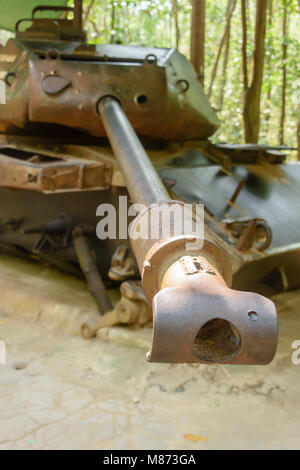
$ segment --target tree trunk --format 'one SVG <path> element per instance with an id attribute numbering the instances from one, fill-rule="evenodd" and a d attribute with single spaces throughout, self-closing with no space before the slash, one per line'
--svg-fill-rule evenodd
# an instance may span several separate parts
<path id="1" fill-rule="evenodd" d="M 298 159 L 300 162 L 300 117 L 299 117 L 297 125 L 297 138 L 298 154 Z M 300 108 L 299 111 L 300 113 Z"/>
<path id="2" fill-rule="evenodd" d="M 222 36 L 216 56 L 212 71 L 210 84 L 209 87 L 208 91 L 208 95 L 210 98 L 212 92 L 213 84 L 215 80 L 218 66 L 223 47 L 226 42 L 226 40 L 228 36 L 230 28 L 231 19 L 237 0 L 228 0 L 228 3 L 226 15 L 226 23 L 224 32 Z"/>
<path id="3" fill-rule="evenodd" d="M 175 24 L 176 42 L 176 49 L 180 48 L 179 47 L 180 39 L 180 31 L 178 19 L 178 5 L 177 0 L 172 0 L 172 6 L 174 18 Z"/>
<path id="4" fill-rule="evenodd" d="M 222 67 L 222 75 L 219 94 L 218 107 L 219 111 L 221 111 L 223 106 L 224 97 L 224 93 L 226 85 L 227 77 L 227 68 L 229 56 L 230 46 L 230 35 L 231 29 L 229 25 L 228 33 L 226 39 L 225 48 Z"/>
<path id="5" fill-rule="evenodd" d="M 115 21 L 115 4 L 114 0 L 112 0 L 111 5 L 111 28 L 110 43 L 114 43 L 114 39 L 115 33 L 114 35 Z"/>
<path id="6" fill-rule="evenodd" d="M 205 14 L 206 0 L 192 0 L 192 15 L 191 38 L 191 61 L 195 69 L 198 76 L 200 82 L 204 87 L 204 68 L 205 66 L 204 61 L 205 39 Z"/>
<path id="7" fill-rule="evenodd" d="M 247 46 L 247 9 L 246 0 L 241 0 L 241 5 L 242 27 L 242 64 L 243 78 L 243 82 L 244 94 L 247 92 L 248 88 L 248 67 Z"/>
<path id="8" fill-rule="evenodd" d="M 283 13 L 282 34 L 282 84 L 281 105 L 280 128 L 279 144 L 284 146 L 284 127 L 285 123 L 286 105 L 286 89 L 287 69 L 286 65 L 287 57 L 287 49 L 288 45 L 287 40 L 287 28 L 288 28 L 287 24 L 288 20 L 287 15 L 287 8 L 285 0 L 283 0 L 283 9 L 284 9 Z"/>
<path id="9" fill-rule="evenodd" d="M 264 65 L 265 41 L 266 26 L 267 0 L 257 0 L 256 15 L 255 43 L 254 45 L 253 64 L 251 82 L 244 95 L 244 115 L 245 139 L 247 143 L 257 143 L 259 138 L 260 118 L 260 112 L 261 90 L 263 77 Z"/>
<path id="10" fill-rule="evenodd" d="M 265 130 L 266 137 L 268 140 L 269 126 L 271 115 L 271 107 L 272 89 L 271 82 L 270 78 L 272 73 L 272 66 L 271 55 L 269 54 L 266 59 L 267 61 L 267 65 L 266 63 L 267 68 L 268 80 L 267 102 L 267 111 L 265 114 L 265 119 L 266 123 Z M 268 13 L 269 17 L 268 22 L 268 27 L 271 30 L 273 18 L 273 0 L 269 0 L 269 4 Z M 273 39 L 271 44 L 272 45 L 273 43 Z"/>
<path id="11" fill-rule="evenodd" d="M 300 162 L 300 117 L 299 117 L 297 127 L 297 137 L 298 153 L 298 159 Z M 300 10 L 300 0 L 298 0 L 299 8 Z M 300 106 L 299 108 L 299 114 L 300 116 Z"/>
<path id="12" fill-rule="evenodd" d="M 89 18 L 90 13 L 94 5 L 95 1 L 96 0 L 91 0 L 85 12 L 83 22 L 83 26 L 86 26 L 87 22 Z"/>

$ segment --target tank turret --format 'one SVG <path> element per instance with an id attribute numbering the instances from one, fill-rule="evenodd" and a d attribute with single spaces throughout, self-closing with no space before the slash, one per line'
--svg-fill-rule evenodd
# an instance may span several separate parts
<path id="1" fill-rule="evenodd" d="M 6 64 L 6 70 L 1 72 L 7 85 L 6 107 L 0 110 L 0 132 L 18 133 L 18 129 L 38 132 L 40 123 L 64 126 L 97 137 L 106 137 L 105 132 L 98 109 L 98 103 L 103 96 L 113 96 L 118 99 L 137 133 L 142 136 L 154 139 L 167 140 L 179 140 L 204 139 L 212 135 L 219 125 L 219 120 L 210 105 L 191 63 L 184 56 L 174 49 L 153 48 L 119 45 L 90 45 L 85 42 L 85 35 L 81 28 L 81 5 L 78 1 L 74 8 L 74 20 L 61 19 L 55 20 L 37 19 L 36 14 L 48 7 L 38 7 L 33 10 L 30 27 L 24 32 L 19 31 L 29 20 L 20 20 L 16 26 L 16 37 L 10 40 L 1 52 L 2 62 Z M 49 7 L 49 10 L 57 10 L 59 7 Z M 71 8 L 60 7 L 64 11 Z"/>

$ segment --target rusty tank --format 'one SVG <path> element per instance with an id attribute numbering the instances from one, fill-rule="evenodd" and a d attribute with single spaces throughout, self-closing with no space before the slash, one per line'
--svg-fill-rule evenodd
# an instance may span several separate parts
<path id="1" fill-rule="evenodd" d="M 17 21 L 14 37 L 0 50 L 0 78 L 5 85 L 6 99 L 0 107 L 0 251 L 50 264 L 77 276 L 84 276 L 99 308 L 99 323 L 82 325 L 82 334 L 87 338 L 93 336 L 98 328 L 116 324 L 143 325 L 153 320 L 153 344 L 147 356 L 148 361 L 186 363 L 268 364 L 276 352 L 278 332 L 276 309 L 269 297 L 276 292 L 299 287 L 300 259 L 299 227 L 300 191 L 300 165 L 286 162 L 287 149 L 255 145 L 213 144 L 210 139 L 220 124 L 189 61 L 175 49 L 113 45 L 88 45 L 82 26 L 82 1 L 75 1 L 74 7 L 35 7 L 31 18 Z M 103 217 L 110 207 L 114 207 L 116 219 L 115 237 L 107 237 Z M 195 206 L 204 204 L 203 229 L 195 232 L 188 229 L 198 218 Z M 156 236 L 139 237 L 139 229 L 150 220 L 155 224 Z M 121 299 L 114 308 L 107 293 L 107 286 L 120 287 Z M 72 12 L 73 18 L 39 18 L 39 12 Z M 159 209 L 175 206 L 180 210 L 171 221 Z M 187 223 L 179 234 L 175 229 L 177 216 Z M 143 209 L 137 213 L 130 212 L 131 204 L 142 205 Z M 170 232 L 165 234 L 166 223 Z"/>

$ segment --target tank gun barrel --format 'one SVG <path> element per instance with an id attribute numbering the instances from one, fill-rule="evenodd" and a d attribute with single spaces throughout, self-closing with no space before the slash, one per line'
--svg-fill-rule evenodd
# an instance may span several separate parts
<path id="1" fill-rule="evenodd" d="M 148 301 L 152 302 L 154 323 L 152 348 L 147 357 L 148 361 L 161 362 L 184 362 L 250 364 L 265 364 L 271 361 L 276 351 L 278 332 L 276 309 L 273 302 L 257 294 L 231 290 L 231 267 L 228 255 L 216 242 L 209 237 L 207 228 L 204 236 L 184 229 L 198 218 L 192 208 L 185 210 L 186 205 L 181 202 L 170 200 L 169 196 L 118 100 L 110 95 L 99 100 L 98 110 L 116 158 L 123 174 L 132 201 L 147 206 L 132 222 L 130 233 L 131 244 L 141 273 L 143 288 Z M 148 230 L 148 237 L 139 236 L 142 227 L 155 228 L 156 237 Z M 166 217 L 165 207 L 178 209 L 172 220 Z M 183 222 L 183 230 L 179 235 L 176 230 L 176 222 Z M 170 229 L 167 236 L 165 228 Z"/>
<path id="2" fill-rule="evenodd" d="M 129 193 L 133 202 L 148 205 L 168 200 L 169 196 L 166 189 L 150 161 L 140 141 L 117 100 L 110 97 L 105 97 L 99 103 L 98 108 L 110 142 L 119 164 L 127 185 Z"/>

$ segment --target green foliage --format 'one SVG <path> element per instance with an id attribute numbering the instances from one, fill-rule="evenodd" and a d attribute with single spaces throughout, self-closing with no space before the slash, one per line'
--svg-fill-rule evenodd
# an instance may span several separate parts
<path id="1" fill-rule="evenodd" d="M 261 125 L 260 142 L 278 145 L 282 76 L 281 72 L 282 54 L 282 29 L 283 1 L 287 4 L 289 17 L 287 43 L 288 43 L 285 140 L 285 144 L 296 147 L 296 125 L 299 113 L 300 85 L 300 71 L 299 58 L 300 54 L 299 37 L 300 25 L 298 0 L 272 0 L 272 23 L 268 24 L 266 36 L 266 49 L 264 79 L 262 90 Z M 175 25 L 171 0 L 143 0 L 139 1 L 123 0 L 94 0 L 86 26 L 90 41 L 97 43 L 114 42 L 164 47 L 175 47 Z M 222 123 L 221 129 L 216 133 L 214 139 L 219 141 L 244 142 L 242 119 L 243 102 L 241 45 L 242 41 L 240 0 L 238 0 L 232 19 L 231 30 L 230 52 L 228 65 L 223 107 L 218 113 Z M 224 31 L 227 0 L 206 0 L 206 51 L 205 88 L 208 88 L 213 64 L 219 42 Z M 178 17 L 180 32 L 180 51 L 189 57 L 190 50 L 191 0 L 178 0 Z M 253 53 L 256 7 L 256 0 L 248 0 L 248 39 L 247 52 L 249 59 L 249 71 L 251 71 L 251 58 Z M 218 108 L 220 88 L 222 84 L 222 70 L 220 61 L 216 80 L 214 84 L 211 101 L 214 107 Z M 111 30 L 113 5 L 115 18 L 113 33 Z M 90 4 L 90 0 L 84 0 L 85 10 Z"/>

